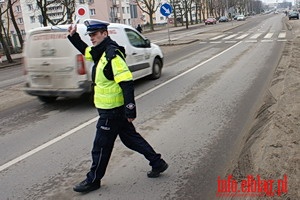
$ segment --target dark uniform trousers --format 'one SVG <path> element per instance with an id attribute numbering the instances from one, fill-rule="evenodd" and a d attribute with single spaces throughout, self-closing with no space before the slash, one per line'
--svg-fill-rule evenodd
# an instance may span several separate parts
<path id="1" fill-rule="evenodd" d="M 126 147 L 142 154 L 150 162 L 149 164 L 154 168 L 159 167 L 162 163 L 161 155 L 156 153 L 146 140 L 138 133 L 137 133 L 133 124 L 128 122 L 123 112 L 117 111 L 105 111 L 98 109 L 100 117 L 97 124 L 97 129 L 92 150 L 92 165 L 90 170 L 87 175 L 87 182 L 93 183 L 92 182 L 101 180 L 104 175 L 112 152 L 115 140 L 118 135 Z"/>

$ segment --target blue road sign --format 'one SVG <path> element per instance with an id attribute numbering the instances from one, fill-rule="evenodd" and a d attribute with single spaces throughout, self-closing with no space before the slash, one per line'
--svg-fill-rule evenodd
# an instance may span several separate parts
<path id="1" fill-rule="evenodd" d="M 172 8 L 170 4 L 166 3 L 165 3 L 160 7 L 160 11 L 162 15 L 167 17 L 168 16 L 172 13 Z"/>

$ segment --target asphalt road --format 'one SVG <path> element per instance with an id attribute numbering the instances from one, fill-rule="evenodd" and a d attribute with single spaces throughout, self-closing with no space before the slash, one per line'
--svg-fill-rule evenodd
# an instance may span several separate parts
<path id="1" fill-rule="evenodd" d="M 141 80 L 136 82 L 136 97 L 138 109 L 138 117 L 135 123 L 138 130 L 170 164 L 170 168 L 158 179 L 148 179 L 145 174 L 150 168 L 141 156 L 128 150 L 117 140 L 106 176 L 102 180 L 103 185 L 100 190 L 84 195 L 72 192 L 72 186 L 83 179 L 90 165 L 90 152 L 95 130 L 96 112 L 84 99 L 69 100 L 61 99 L 52 105 L 46 105 L 32 99 L 1 111 L 0 170 L 1 198 L 8 199 L 143 199 L 214 199 L 216 190 L 218 176 L 222 176 L 240 148 L 240 141 L 244 134 L 263 93 L 278 62 L 284 46 L 289 37 L 287 31 L 286 40 L 275 37 L 266 37 L 270 32 L 277 36 L 286 30 L 281 21 L 282 15 L 273 15 L 248 19 L 235 28 L 232 24 L 205 27 L 189 35 L 184 31 L 175 31 L 171 37 L 177 37 L 177 43 L 181 40 L 195 41 L 188 44 L 167 46 L 169 42 L 165 34 L 147 35 L 151 40 L 162 44 L 166 58 L 162 77 L 157 81 Z M 236 37 L 247 33 L 247 37 L 235 40 L 229 36 L 236 33 Z M 251 39 L 257 32 L 261 33 L 257 38 Z M 222 39 L 212 39 L 225 33 Z M 232 27 L 227 31 L 223 31 L 225 26 Z"/>

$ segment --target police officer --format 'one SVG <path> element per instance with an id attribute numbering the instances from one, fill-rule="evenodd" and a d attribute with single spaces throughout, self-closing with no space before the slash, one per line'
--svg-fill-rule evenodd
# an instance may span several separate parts
<path id="1" fill-rule="evenodd" d="M 132 122 L 136 117 L 136 106 L 134 96 L 134 84 L 132 75 L 125 61 L 125 49 L 110 38 L 107 30 L 108 22 L 93 19 L 89 19 L 84 21 L 93 46 L 89 46 L 81 40 L 80 35 L 76 32 L 77 28 L 76 25 L 71 25 L 68 30 L 69 32 L 68 38 L 73 45 L 84 55 L 86 59 L 94 61 L 94 65 L 92 71 L 92 78 L 94 85 L 94 103 L 100 116 L 96 127 L 97 128 L 92 150 L 92 164 L 89 171 L 86 176 L 85 180 L 74 186 L 73 190 L 77 192 L 89 192 L 100 188 L 101 184 L 101 180 L 105 173 L 113 148 L 116 137 L 119 135 L 121 140 L 128 148 L 138 152 L 145 156 L 152 168 L 147 174 L 148 178 L 153 178 L 157 177 L 168 168 L 168 164 L 162 159 L 160 154 L 156 153 L 150 145 L 140 134 L 136 132 L 135 128 Z"/>

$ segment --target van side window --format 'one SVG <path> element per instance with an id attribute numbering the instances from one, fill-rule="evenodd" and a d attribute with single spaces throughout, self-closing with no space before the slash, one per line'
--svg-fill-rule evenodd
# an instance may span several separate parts
<path id="1" fill-rule="evenodd" d="M 125 29 L 125 31 L 130 43 L 131 43 L 131 45 L 138 48 L 141 47 L 145 47 L 146 43 L 143 37 L 141 37 L 138 33 L 134 31 L 129 29 Z"/>

